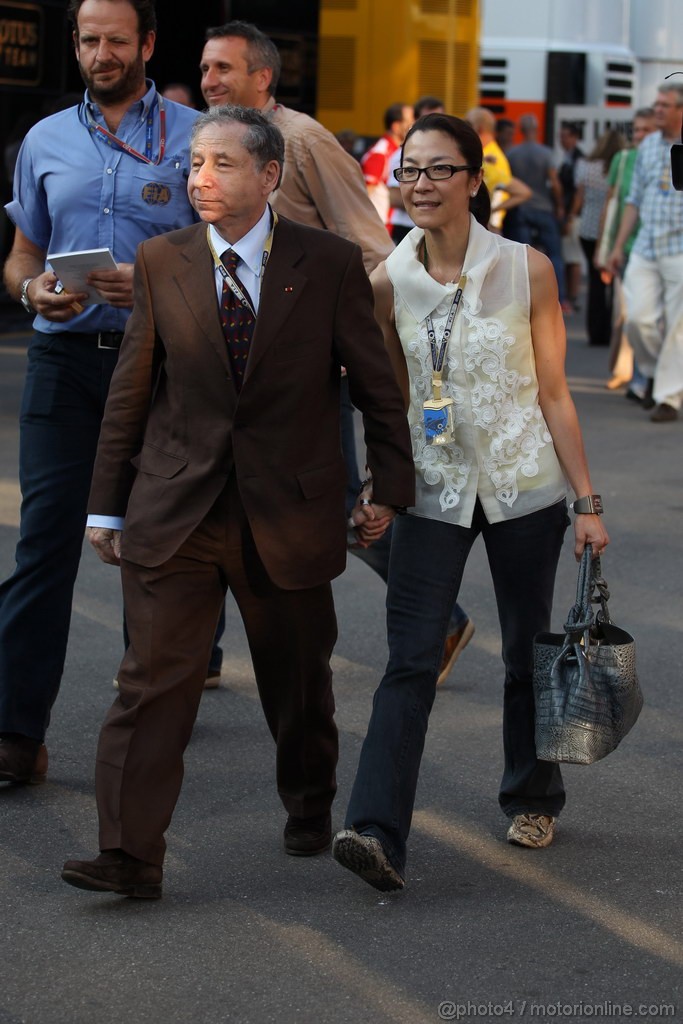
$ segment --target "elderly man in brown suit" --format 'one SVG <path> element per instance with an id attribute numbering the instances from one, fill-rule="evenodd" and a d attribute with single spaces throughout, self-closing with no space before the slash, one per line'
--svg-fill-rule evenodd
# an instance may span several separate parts
<path id="1" fill-rule="evenodd" d="M 339 366 L 346 365 L 353 402 L 363 413 L 371 476 L 355 513 L 366 543 L 381 535 L 395 513 L 414 501 L 412 457 L 403 401 L 373 316 L 372 295 L 358 247 L 332 234 L 275 217 L 267 202 L 281 175 L 284 150 L 281 133 L 256 111 L 232 106 L 212 109 L 198 119 L 193 134 L 189 196 L 203 222 L 140 245 L 135 268 L 135 303 L 106 407 L 91 491 L 89 536 L 102 560 L 120 565 L 131 641 L 119 671 L 120 692 L 103 725 L 98 748 L 96 779 L 101 855 L 92 861 L 67 861 L 62 878 L 76 887 L 148 898 L 160 897 L 166 831 L 181 787 L 184 749 L 189 740 L 203 687 L 214 630 L 226 588 L 231 588 L 244 622 L 264 713 L 277 746 L 277 789 L 288 814 L 284 835 L 285 852 L 302 856 L 321 852 L 330 845 L 330 808 L 334 797 L 337 742 L 329 660 L 337 635 L 330 581 L 344 570 L 346 552 L 345 469 L 340 447 Z"/>

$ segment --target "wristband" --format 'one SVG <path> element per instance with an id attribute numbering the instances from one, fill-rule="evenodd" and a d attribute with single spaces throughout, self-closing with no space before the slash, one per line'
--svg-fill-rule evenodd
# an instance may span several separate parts
<path id="1" fill-rule="evenodd" d="M 604 510 L 601 496 L 597 494 L 592 494 L 577 499 L 570 504 L 570 508 L 577 514 L 589 514 L 602 515 Z"/>
<path id="2" fill-rule="evenodd" d="M 36 314 L 36 310 L 31 303 L 28 294 L 28 288 L 34 279 L 30 277 L 23 280 L 20 290 L 20 301 L 26 312 L 32 315 Z"/>

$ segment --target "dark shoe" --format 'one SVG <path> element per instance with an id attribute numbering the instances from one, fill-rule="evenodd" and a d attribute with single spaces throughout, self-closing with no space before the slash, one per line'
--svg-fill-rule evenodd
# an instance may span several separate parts
<path id="1" fill-rule="evenodd" d="M 651 422 L 656 423 L 675 422 L 678 418 L 678 410 L 666 403 L 660 403 L 656 405 L 651 413 L 650 418 Z"/>
<path id="2" fill-rule="evenodd" d="M 437 681 L 437 686 L 442 685 L 445 681 L 456 662 L 459 656 L 471 639 L 475 631 L 475 628 L 469 617 L 460 629 L 447 637 L 444 647 L 444 651 Z"/>
<path id="3" fill-rule="evenodd" d="M 384 892 L 399 890 L 404 887 L 404 880 L 390 863 L 378 839 L 372 836 L 360 834 L 351 829 L 338 832 L 335 836 L 332 851 L 333 858 L 344 867 L 355 873 L 374 888 Z"/>
<path id="4" fill-rule="evenodd" d="M 221 677 L 221 670 L 208 669 L 204 685 L 204 689 L 214 689 L 219 688 Z"/>
<path id="5" fill-rule="evenodd" d="M 161 866 L 142 861 L 119 849 L 102 852 L 95 860 L 88 861 L 70 860 L 65 863 L 61 877 L 67 883 L 81 889 L 97 892 L 109 892 L 129 897 L 152 899 L 159 899 L 162 894 L 162 870 Z"/>
<path id="6" fill-rule="evenodd" d="M 284 847 L 287 854 L 295 856 L 312 856 L 327 850 L 331 844 L 331 814 L 322 815 L 308 818 L 300 818 L 289 815 L 284 831 Z"/>
<path id="7" fill-rule="evenodd" d="M 45 745 L 32 738 L 17 734 L 4 733 L 0 738 L 0 780 L 17 784 L 38 784 L 46 781 L 48 765 L 48 753 Z"/>
<path id="8" fill-rule="evenodd" d="M 624 397 L 628 400 L 642 405 L 644 399 L 644 395 L 638 394 L 634 389 L 629 387 L 625 393 Z"/>
<path id="9" fill-rule="evenodd" d="M 656 403 L 653 396 L 654 380 L 650 378 L 647 381 L 644 394 L 641 402 L 643 409 L 648 410 L 653 409 Z"/>

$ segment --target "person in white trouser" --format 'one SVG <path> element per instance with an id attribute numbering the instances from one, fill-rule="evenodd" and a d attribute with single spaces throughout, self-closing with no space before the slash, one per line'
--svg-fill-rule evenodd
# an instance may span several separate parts
<path id="1" fill-rule="evenodd" d="M 660 87 L 654 107 L 657 130 L 644 140 L 638 152 L 630 191 L 615 244 L 608 262 L 608 269 L 616 270 L 624 263 L 624 243 L 640 218 L 640 227 L 625 274 L 623 285 L 627 312 L 625 330 L 639 367 L 649 380 L 643 406 L 651 410 L 650 419 L 657 424 L 677 420 L 683 401 L 683 194 L 674 190 L 671 178 L 670 154 L 672 145 L 679 140 L 683 115 L 683 85 L 667 83 Z"/>

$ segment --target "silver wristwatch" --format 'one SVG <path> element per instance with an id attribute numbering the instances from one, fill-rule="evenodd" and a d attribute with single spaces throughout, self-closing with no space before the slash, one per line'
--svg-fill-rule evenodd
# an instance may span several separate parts
<path id="1" fill-rule="evenodd" d="M 589 514 L 602 515 L 604 510 L 601 496 L 597 494 L 592 494 L 576 499 L 569 507 L 577 514 Z"/>
<path id="2" fill-rule="evenodd" d="M 31 314 L 35 314 L 37 311 L 32 305 L 28 296 L 28 288 L 33 279 L 29 277 L 22 282 L 20 292 L 20 301 L 27 313 Z"/>

